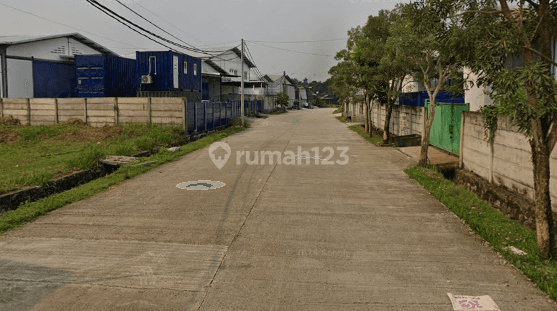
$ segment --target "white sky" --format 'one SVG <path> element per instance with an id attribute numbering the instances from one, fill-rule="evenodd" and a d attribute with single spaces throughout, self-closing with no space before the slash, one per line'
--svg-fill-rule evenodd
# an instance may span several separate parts
<path id="1" fill-rule="evenodd" d="M 327 72 L 335 63 L 334 54 L 345 47 L 348 29 L 365 23 L 369 15 L 376 15 L 380 9 L 392 9 L 398 1 L 389 0 L 190 0 L 119 0 L 162 28 L 184 41 L 201 48 L 224 43 L 229 48 L 240 44 L 241 37 L 247 40 L 247 45 L 260 72 L 264 74 L 278 74 L 284 71 L 290 76 L 301 80 L 306 77 L 310 80 L 323 81 L 329 77 Z M 132 57 L 136 50 L 160 50 L 165 48 L 135 33 L 103 13 L 84 0 L 0 0 L 0 36 L 15 35 L 30 35 L 78 32 L 118 53 Z M 113 0 L 98 0 L 103 4 L 127 18 L 151 30 L 155 29 Z M 70 28 L 11 9 L 1 3 L 75 28 Z M 285 49 L 307 53 L 329 55 L 323 56 L 296 53 L 278 49 Z M 306 41 L 345 39 L 325 42 L 308 42 Z M 305 41 L 305 43 L 277 43 L 277 42 Z M 156 33 L 172 38 L 157 29 Z M 271 41 L 265 43 L 249 41 Z M 276 47 L 269 48 L 258 44 Z"/>

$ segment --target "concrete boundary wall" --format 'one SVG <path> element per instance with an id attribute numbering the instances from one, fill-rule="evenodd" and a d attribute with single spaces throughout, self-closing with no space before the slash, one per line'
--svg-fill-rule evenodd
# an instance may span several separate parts
<path id="1" fill-rule="evenodd" d="M 171 97 L 135 98 L 131 97 L 111 98 L 29 98 L 16 99 L 8 98 L 0 98 L 0 117 L 6 117 L 11 116 L 17 119 L 24 125 L 50 125 L 74 119 L 78 119 L 92 126 L 99 127 L 121 123 L 144 123 L 169 124 L 185 126 L 185 118 L 186 104 L 184 98 Z"/>
<path id="2" fill-rule="evenodd" d="M 390 133 L 399 136 L 415 134 L 421 135 L 423 130 L 423 107 L 413 107 L 407 106 L 395 105 L 394 104 L 390 122 Z M 372 103 L 372 119 L 374 127 L 383 130 L 386 116 L 386 105 L 381 105 L 377 103 Z"/>
<path id="3" fill-rule="evenodd" d="M 533 199 L 534 195 L 533 168 L 530 144 L 527 137 L 523 133 L 519 132 L 517 127 L 509 117 L 499 117 L 493 144 L 491 145 L 486 138 L 483 115 L 479 112 L 465 111 L 462 117 L 463 124 L 461 150 L 461 167 L 473 172 L 492 183 L 496 185 L 500 185 Z M 552 152 L 550 159 L 550 192 L 553 210 L 557 212 L 557 152 Z"/>

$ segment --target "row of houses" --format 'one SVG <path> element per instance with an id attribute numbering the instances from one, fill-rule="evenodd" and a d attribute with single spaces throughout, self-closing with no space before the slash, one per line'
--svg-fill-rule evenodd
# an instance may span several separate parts
<path id="1" fill-rule="evenodd" d="M 135 59 L 125 58 L 78 33 L 72 33 L 49 36 L 10 36 L 0 37 L 0 98 L 55 98 L 78 97 L 143 97 L 180 96 L 192 101 L 224 102 L 234 100 L 240 100 L 242 75 L 244 80 L 244 97 L 249 100 L 262 100 L 264 111 L 270 111 L 276 108 L 275 102 L 276 94 L 282 92 L 289 94 L 289 106 L 308 103 L 309 88 L 298 84 L 284 72 L 280 75 L 265 75 L 259 78 L 254 74 L 256 66 L 248 57 L 244 58 L 244 72 L 242 73 L 242 52 L 237 46 L 211 58 L 203 58 L 171 51 L 137 51 Z"/>

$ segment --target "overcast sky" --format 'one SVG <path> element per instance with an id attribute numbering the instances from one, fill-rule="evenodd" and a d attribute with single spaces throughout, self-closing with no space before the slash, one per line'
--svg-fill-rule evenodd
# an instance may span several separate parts
<path id="1" fill-rule="evenodd" d="M 384 0 L 188 0 L 119 0 L 138 13 L 180 39 L 199 48 L 232 47 L 240 44 L 241 37 L 247 40 L 247 45 L 260 72 L 264 74 L 278 74 L 284 71 L 290 76 L 301 80 L 306 77 L 310 80 L 322 81 L 328 78 L 328 69 L 337 63 L 334 59 L 335 53 L 345 47 L 348 29 L 365 23 L 369 15 L 376 15 L 380 9 L 392 9 L 398 1 Z M 0 0 L 0 31 L 0 35 L 30 35 L 78 32 L 122 55 L 133 56 L 136 50 L 168 50 L 163 47 L 135 33 L 103 13 L 84 0 Z M 148 29 L 155 29 L 113 0 L 98 0 L 104 5 Z M 2 5 L 7 5 L 71 27 L 64 26 L 13 9 Z M 280 43 L 280 42 L 305 41 L 304 43 Z M 309 41 L 331 40 L 335 41 L 310 42 Z"/>

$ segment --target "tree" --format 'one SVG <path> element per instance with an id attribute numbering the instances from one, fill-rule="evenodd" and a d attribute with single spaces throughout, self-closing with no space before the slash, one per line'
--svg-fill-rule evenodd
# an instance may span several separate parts
<path id="1" fill-rule="evenodd" d="M 390 39 L 392 44 L 399 47 L 404 53 L 404 57 L 412 61 L 417 70 L 412 72 L 413 80 L 423 85 L 429 97 L 429 110 L 426 115 L 424 106 L 424 127 L 422 135 L 420 156 L 418 162 L 419 166 L 426 167 L 428 160 L 428 153 L 431 127 L 435 116 L 436 98 L 439 93 L 445 86 L 446 79 L 457 73 L 460 68 L 455 55 L 457 51 L 454 46 L 456 33 L 460 26 L 458 19 L 455 15 L 455 7 L 444 1 L 419 0 L 419 1 L 402 6 L 403 17 L 392 27 L 398 36 Z M 432 80 L 438 83 L 432 84 Z"/>
<path id="2" fill-rule="evenodd" d="M 336 94 L 342 98 L 345 106 L 347 101 L 354 96 L 356 92 L 362 90 L 364 94 L 365 132 L 371 133 L 373 126 L 371 116 L 371 100 L 375 99 L 387 104 L 395 102 L 387 97 L 392 72 L 388 61 L 381 59 L 385 53 L 385 44 L 389 36 L 390 19 L 391 15 L 389 11 L 381 10 L 377 16 L 369 16 L 364 28 L 359 26 L 348 31 L 347 47 L 336 54 L 336 59 L 342 61 L 328 71 L 331 75 L 330 81 Z M 385 141 L 388 141 L 388 127 L 389 119 L 386 119 L 387 132 Z M 386 117 L 390 119 L 390 114 Z"/>
<path id="3" fill-rule="evenodd" d="M 283 111 L 284 110 L 285 110 L 289 103 L 289 95 L 283 92 L 279 92 L 281 93 L 277 93 L 276 98 L 276 104 L 280 104 Z"/>
<path id="4" fill-rule="evenodd" d="M 467 36 L 461 36 L 459 42 L 460 57 L 471 70 L 478 75 L 477 85 L 489 86 L 492 90 L 490 94 L 496 106 L 493 112 L 499 115 L 511 116 L 518 127 L 529 139 L 532 154 L 535 197 L 535 216 L 537 243 L 541 256 L 545 258 L 555 256 L 554 230 L 549 188 L 550 174 L 549 159 L 557 141 L 557 105 L 555 99 L 557 88 L 550 68 L 555 65 L 552 56 L 552 48 L 553 38 L 557 37 L 557 26 L 556 19 L 557 5 L 555 1 L 545 0 L 508 1 L 504 0 L 494 1 L 459 1 L 454 3 L 460 7 L 463 20 L 463 30 Z M 508 61 L 512 57 L 522 58 L 524 65 L 517 68 L 509 68 Z M 508 3 L 518 2 L 512 9 Z M 448 1 L 437 0 L 442 3 Z"/>
<path id="5" fill-rule="evenodd" d="M 390 120 L 393 108 L 401 93 L 404 85 L 405 78 L 414 68 L 411 62 L 403 56 L 403 51 L 398 43 L 402 40 L 399 35 L 395 26 L 402 17 L 402 11 L 403 5 L 398 4 L 394 10 L 390 11 L 383 10 L 379 12 L 382 27 L 376 26 L 371 26 L 376 34 L 372 44 L 369 48 L 375 50 L 374 54 L 379 56 L 377 70 L 378 74 L 377 81 L 387 86 L 384 90 L 385 95 L 386 115 L 383 130 L 383 141 L 387 144 L 390 140 Z"/>

